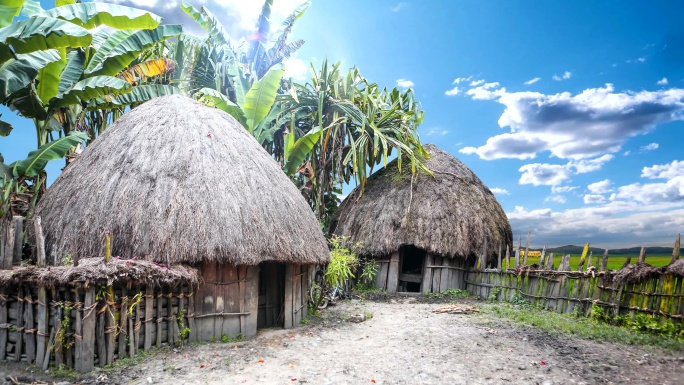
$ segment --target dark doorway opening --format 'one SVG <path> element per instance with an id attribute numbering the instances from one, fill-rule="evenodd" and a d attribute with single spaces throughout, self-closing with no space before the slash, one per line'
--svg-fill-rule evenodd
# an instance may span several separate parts
<path id="1" fill-rule="evenodd" d="M 285 281 L 285 264 L 270 262 L 264 262 L 259 265 L 259 290 L 258 303 L 257 328 L 280 327 L 284 327 L 284 303 Z"/>
<path id="2" fill-rule="evenodd" d="M 421 292 L 422 288 L 422 280 L 426 253 L 425 250 L 418 248 L 412 245 L 405 245 L 400 247 L 399 285 L 398 290 L 401 292 Z"/>

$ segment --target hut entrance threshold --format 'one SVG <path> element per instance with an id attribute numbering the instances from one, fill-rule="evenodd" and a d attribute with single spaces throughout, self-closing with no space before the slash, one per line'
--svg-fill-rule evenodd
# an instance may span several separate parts
<path id="1" fill-rule="evenodd" d="M 422 285 L 426 251 L 412 245 L 405 245 L 400 248 L 399 285 L 398 292 L 421 293 L 421 283 Z"/>
<path id="2" fill-rule="evenodd" d="M 257 328 L 280 327 L 284 326 L 285 275 L 285 265 L 280 263 L 270 262 L 264 262 L 259 265 L 259 288 L 258 305 Z"/>

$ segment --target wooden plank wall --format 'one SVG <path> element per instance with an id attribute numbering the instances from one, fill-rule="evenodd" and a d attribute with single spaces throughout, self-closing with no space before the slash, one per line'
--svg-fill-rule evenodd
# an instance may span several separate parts
<path id="1" fill-rule="evenodd" d="M 193 338 L 200 341 L 220 340 L 224 336 L 234 338 L 239 335 L 243 337 L 248 337 L 256 334 L 258 299 L 258 266 L 244 266 L 238 267 L 219 264 L 215 262 L 207 262 L 202 267 L 203 282 L 196 291 L 193 305 L 195 313 L 194 320 Z"/>
<path id="2" fill-rule="evenodd" d="M 455 258 L 441 257 L 437 255 L 428 254 L 426 257 L 425 267 L 423 275 L 423 283 L 421 289 L 422 292 L 442 293 L 449 289 L 459 289 L 464 290 L 466 286 L 465 280 L 467 272 L 465 259 L 459 258 Z"/>
<path id="3" fill-rule="evenodd" d="M 291 328 L 300 324 L 302 319 L 306 315 L 310 284 L 314 270 L 313 266 L 289 264 L 286 265 L 285 280 L 284 328 Z"/>

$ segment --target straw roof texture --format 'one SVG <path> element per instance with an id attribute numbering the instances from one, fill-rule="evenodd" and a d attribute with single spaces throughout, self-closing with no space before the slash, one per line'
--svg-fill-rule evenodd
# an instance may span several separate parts
<path id="1" fill-rule="evenodd" d="M 360 253 L 368 255 L 386 255 L 399 249 L 400 245 L 413 245 L 432 253 L 450 257 L 465 257 L 483 254 L 485 239 L 487 243 L 487 257 L 492 257 L 512 243 L 512 232 L 507 216 L 493 194 L 469 168 L 453 156 L 433 145 L 429 144 L 424 146 L 431 157 L 425 161 L 434 176 L 410 173 L 408 162 L 401 163 L 404 169 L 400 174 L 396 159 L 369 178 L 362 196 L 358 186 L 342 203 L 332 223 L 331 229 L 334 234 L 350 237 L 353 242 L 360 242 Z"/>
<path id="2" fill-rule="evenodd" d="M 665 272 L 668 274 L 672 274 L 678 277 L 684 277 L 684 258 L 680 258 L 682 259 L 678 259 L 672 263 L 667 266 Z"/>
<path id="3" fill-rule="evenodd" d="M 78 266 L 57 266 L 43 267 L 29 266 L 19 267 L 12 270 L 0 270 L 0 287 L 13 287 L 21 285 L 65 286 L 69 285 L 84 287 L 95 285 L 110 285 L 120 283 L 159 286 L 165 285 L 174 286 L 184 284 L 193 286 L 199 284 L 201 280 L 200 274 L 196 269 L 182 265 L 174 265 L 170 267 L 162 266 L 151 261 L 135 260 L 127 260 L 112 258 L 109 263 L 105 264 L 104 257 L 81 259 Z"/>
<path id="4" fill-rule="evenodd" d="M 644 281 L 652 277 L 660 275 L 665 270 L 662 268 L 656 268 L 644 262 L 638 262 L 634 264 L 630 264 L 615 272 L 613 279 L 613 282 L 620 284 L 635 283 Z"/>
<path id="5" fill-rule="evenodd" d="M 34 215 L 42 217 L 47 253 L 57 261 L 74 252 L 81 258 L 103 256 L 104 233 L 112 234 L 112 254 L 127 258 L 136 256 L 164 263 L 215 261 L 237 265 L 253 265 L 265 261 L 301 263 L 323 263 L 329 259 L 327 244 L 314 214 L 296 187 L 282 171 L 279 165 L 236 120 L 223 111 L 205 106 L 181 95 L 172 95 L 154 99 L 128 112 L 87 147 L 77 160 L 62 173 L 39 202 Z"/>

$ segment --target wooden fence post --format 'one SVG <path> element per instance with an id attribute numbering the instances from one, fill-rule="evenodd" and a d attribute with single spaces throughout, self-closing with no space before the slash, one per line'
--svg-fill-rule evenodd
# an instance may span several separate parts
<path id="1" fill-rule="evenodd" d="M 680 240 L 680 234 L 678 234 L 676 239 L 675 244 L 673 251 L 672 257 L 670 263 L 673 263 L 679 258 L 681 245 Z"/>
<path id="2" fill-rule="evenodd" d="M 13 264 L 14 246 L 15 240 L 14 221 L 3 222 L 5 223 L 6 227 L 1 235 L 4 241 L 3 260 L 3 269 L 12 269 Z"/>
<path id="3" fill-rule="evenodd" d="M 508 244 L 506 247 L 505 262 L 506 271 L 510 269 L 510 249 Z"/>
<path id="4" fill-rule="evenodd" d="M 106 364 L 110 364 L 113 362 L 116 345 L 116 330 L 115 307 L 115 298 L 112 284 L 107 286 L 106 307 L 106 326 L 105 330 L 106 338 Z M 109 234 L 105 234 L 105 263 L 109 263 L 111 259 L 111 238 Z"/>
<path id="5" fill-rule="evenodd" d="M 4 361 L 6 357 L 6 347 L 8 339 L 8 335 L 9 329 L 6 327 L 8 322 L 8 310 L 9 294 L 6 289 L 0 287 L 0 324 L 4 324 L 3 327 L 0 327 L 0 361 Z M 0 237 L 3 236 L 1 233 Z"/>
<path id="6" fill-rule="evenodd" d="M 36 239 L 37 266 L 41 267 L 45 266 L 46 262 L 45 249 L 45 242 L 42 229 L 41 218 L 40 216 L 36 216 L 34 220 L 34 227 Z"/>
<path id="7" fill-rule="evenodd" d="M 545 265 L 546 251 L 547 247 L 548 246 L 544 245 L 542 250 L 540 258 L 539 267 L 540 269 L 544 269 Z"/>
<path id="8" fill-rule="evenodd" d="M 553 270 L 554 268 L 554 263 L 553 259 L 554 257 L 554 253 L 550 253 L 545 262 L 545 270 Z"/>
<path id="9" fill-rule="evenodd" d="M 638 263 L 645 263 L 646 255 L 646 247 L 642 247 L 640 253 L 638 261 Z"/>
<path id="10" fill-rule="evenodd" d="M 586 259 L 590 244 L 587 242 L 585 245 L 581 256 L 580 259 L 578 267 L 578 271 L 583 271 Z M 570 269 L 568 264 L 568 266 L 568 272 Z"/>
<path id="11" fill-rule="evenodd" d="M 12 258 L 12 264 L 20 264 L 22 259 L 23 243 L 23 224 L 24 218 L 20 216 L 13 216 L 12 220 L 13 222 L 14 235 L 13 239 L 14 239 Z"/>
<path id="12" fill-rule="evenodd" d="M 529 245 L 531 231 L 528 231 L 524 256 L 523 265 L 527 266 L 528 264 Z"/>
<path id="13" fill-rule="evenodd" d="M 521 236 L 519 236 L 519 240 L 517 250 L 516 248 L 514 263 L 514 268 L 517 268 L 520 264 L 521 245 Z"/>
<path id="14" fill-rule="evenodd" d="M 497 260 L 497 270 L 500 271 L 501 271 L 502 265 L 502 246 L 500 243 L 499 248 L 499 250 Z"/>
<path id="15" fill-rule="evenodd" d="M 607 271 L 607 267 L 608 259 L 609 252 L 608 249 L 605 249 L 601 265 L 601 267 L 600 271 L 604 272 Z"/>
<path id="16" fill-rule="evenodd" d="M 82 357 L 80 367 L 82 372 L 88 372 L 94 369 L 95 341 L 95 331 L 97 312 L 97 304 L 95 301 L 95 288 L 87 288 L 85 292 L 82 323 Z"/>

